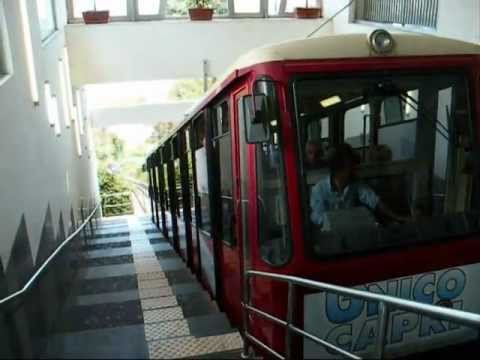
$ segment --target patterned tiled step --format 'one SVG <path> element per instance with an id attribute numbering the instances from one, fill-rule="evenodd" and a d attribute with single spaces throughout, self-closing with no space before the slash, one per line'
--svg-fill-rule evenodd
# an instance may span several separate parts
<path id="1" fill-rule="evenodd" d="M 139 290 L 139 297 L 142 299 L 159 298 L 163 297 L 172 296 L 173 292 L 171 288 L 169 287 L 165 287 L 161 288 L 155 288 L 143 289 Z"/>
<path id="2" fill-rule="evenodd" d="M 148 358 L 148 348 L 145 340 L 144 325 L 134 325 L 114 328 L 98 329 L 72 333 L 61 334 L 55 335 L 50 337 L 48 350 L 44 358 L 69 359 L 144 359 Z"/>
<path id="3" fill-rule="evenodd" d="M 165 278 L 160 278 L 162 279 L 144 280 L 138 281 L 138 287 L 140 290 L 145 289 L 160 288 L 169 286 L 169 281 Z"/>
<path id="4" fill-rule="evenodd" d="M 102 278 L 85 280 L 79 281 L 76 285 L 76 295 L 86 295 L 106 293 L 114 292 L 118 292 L 130 290 L 134 290 L 138 288 L 138 283 L 136 275 L 129 275 L 125 276 L 121 276 Z"/>
<path id="5" fill-rule="evenodd" d="M 167 296 L 169 297 L 164 297 L 148 299 L 141 300 L 141 303 L 143 311 L 150 310 L 165 308 L 174 307 L 174 306 L 178 306 L 178 302 L 176 297 L 174 296 Z"/>
<path id="6" fill-rule="evenodd" d="M 85 259 L 81 264 L 82 267 L 89 267 L 102 266 L 115 265 L 122 264 L 133 263 L 133 256 L 129 255 L 124 255 L 122 256 L 116 256 L 99 258 Z"/>
<path id="7" fill-rule="evenodd" d="M 125 231 L 121 232 L 114 232 L 102 234 L 94 234 L 96 235 L 92 238 L 94 239 L 98 239 L 113 238 L 118 237 L 129 236 L 130 234 L 129 232 Z"/>
<path id="8" fill-rule="evenodd" d="M 114 303 L 118 303 L 130 301 L 139 300 L 139 296 L 138 292 L 135 288 L 134 290 L 128 290 L 117 292 L 113 292 L 101 293 L 86 295 L 77 296 L 72 299 L 72 304 L 75 306 L 87 306 L 92 305 Z"/>
<path id="9" fill-rule="evenodd" d="M 235 351 L 243 348 L 243 341 L 239 333 L 234 333 L 228 334 L 208 337 L 197 338 L 192 336 L 181 337 L 163 340 L 153 341 L 149 343 L 149 349 L 150 359 L 161 359 L 184 358 L 223 352 Z"/>
<path id="10" fill-rule="evenodd" d="M 107 328 L 131 325 L 139 324 L 143 323 L 143 316 L 140 301 L 130 301 L 119 303 L 114 303 L 100 304 L 85 306 L 76 306 L 69 309 L 62 315 L 62 321 L 58 325 L 57 332 L 71 332 L 82 331 L 90 329 Z"/>
<path id="11" fill-rule="evenodd" d="M 86 245 L 93 245 L 108 244 L 113 243 L 130 241 L 130 237 L 129 235 L 127 236 L 123 236 L 107 238 L 93 239 L 88 239 L 86 243 Z"/>
<path id="12" fill-rule="evenodd" d="M 89 251 L 102 250 L 116 248 L 130 247 L 131 246 L 131 242 L 130 241 L 126 241 L 108 242 L 104 241 L 106 242 L 98 243 L 93 243 L 85 245 L 80 249 L 83 251 Z"/>
<path id="13" fill-rule="evenodd" d="M 99 258 L 115 256 L 132 255 L 132 249 L 129 247 L 122 247 L 118 248 L 110 248 L 102 250 L 87 251 L 82 254 L 86 258 Z"/>
<path id="14" fill-rule="evenodd" d="M 129 233 L 129 229 L 128 226 L 116 226 L 118 227 L 110 228 L 104 228 L 96 229 L 95 232 L 95 236 L 111 235 L 113 235 L 121 233 Z"/>
<path id="15" fill-rule="evenodd" d="M 149 280 L 159 279 L 163 279 L 167 276 L 166 275 L 164 272 L 160 271 L 156 271 L 154 272 L 137 274 L 138 281 Z"/>
<path id="16" fill-rule="evenodd" d="M 190 335 L 190 332 L 187 320 L 175 320 L 173 321 L 167 321 L 159 322 L 155 323 L 145 324 L 145 334 L 147 342 L 155 340 L 171 338 L 175 337 L 186 336 Z"/>
<path id="17" fill-rule="evenodd" d="M 145 324 L 155 323 L 159 322 L 176 320 L 180 320 L 184 319 L 183 311 L 182 311 L 181 307 L 177 306 L 176 307 L 172 307 L 160 309 L 148 310 L 143 312 L 143 315 Z"/>
<path id="18" fill-rule="evenodd" d="M 85 268 L 80 270 L 78 278 L 82 280 L 95 279 L 117 277 L 121 276 L 136 275 L 136 270 L 134 264 L 120 264 L 118 265 L 113 265 L 97 267 L 93 267 Z"/>

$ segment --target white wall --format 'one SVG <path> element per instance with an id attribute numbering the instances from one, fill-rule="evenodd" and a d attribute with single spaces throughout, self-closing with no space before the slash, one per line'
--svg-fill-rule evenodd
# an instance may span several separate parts
<path id="1" fill-rule="evenodd" d="M 319 25 L 324 20 L 264 19 L 244 19 L 226 20 L 222 19 L 209 22 L 193 22 L 186 20 L 169 20 L 146 22 L 134 22 L 112 23 L 104 25 L 68 25 L 66 29 L 67 40 L 71 56 L 71 64 L 74 83 L 78 86 L 86 84 L 127 81 L 138 81 L 183 78 L 202 78 L 203 60 L 209 60 L 209 71 L 212 76 L 220 76 L 238 57 L 252 48 L 275 42 L 304 37 Z M 333 24 L 327 24 L 320 33 L 331 33 Z"/>
<path id="2" fill-rule="evenodd" d="M 66 129 L 64 123 L 64 114 L 60 113 L 62 128 L 61 136 L 57 137 L 47 121 L 43 82 L 48 80 L 52 85 L 52 92 L 60 98 L 57 61 L 62 55 L 65 39 L 63 28 L 66 21 L 65 1 L 57 1 L 57 12 L 60 29 L 48 43 L 42 46 L 40 37 L 36 6 L 36 1 L 27 0 L 40 94 L 40 104 L 36 107 L 31 100 L 18 0 L 1 0 L 4 4 L 13 62 L 14 74 L 0 88 L 0 227 L 1 231 L 0 244 L 0 256 L 5 267 L 8 262 L 13 241 L 22 215 L 25 215 L 34 260 L 37 252 L 47 206 L 50 204 L 56 234 L 60 214 L 62 212 L 67 232 L 70 225 L 70 206 L 77 210 L 81 197 L 90 198 L 96 191 L 96 176 L 91 158 L 85 155 L 79 158 L 76 151 L 73 129 Z M 83 136 L 82 141 L 85 146 L 86 140 Z M 67 190 L 67 172 L 69 185 Z"/>
<path id="3" fill-rule="evenodd" d="M 471 42 L 480 43 L 480 1 L 476 0 L 459 0 L 455 1 L 449 0 L 439 0 L 438 26 L 436 31 L 428 32 L 433 35 L 457 39 Z M 374 28 L 380 27 L 377 25 L 360 25 L 349 22 L 350 16 L 350 11 L 346 10 L 334 20 L 333 31 L 337 33 L 364 32 L 370 32 Z M 349 0 L 324 0 L 324 5 L 328 14 L 332 14 L 339 9 L 348 4 Z"/>

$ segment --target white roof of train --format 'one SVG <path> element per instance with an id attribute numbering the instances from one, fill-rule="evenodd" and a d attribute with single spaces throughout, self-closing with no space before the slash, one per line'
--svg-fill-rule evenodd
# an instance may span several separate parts
<path id="1" fill-rule="evenodd" d="M 241 69 L 256 64 L 277 61 L 300 60 L 327 59 L 352 58 L 379 57 L 414 56 L 467 55 L 480 55 L 480 45 L 461 41 L 426 35 L 422 35 L 399 33 L 392 33 L 395 43 L 393 51 L 385 55 L 380 55 L 374 52 L 370 46 L 367 34 L 349 34 L 317 37 L 308 39 L 296 40 L 274 44 L 254 49 L 239 59 L 230 70 Z"/>
<path id="2" fill-rule="evenodd" d="M 427 35 L 419 34 L 392 33 L 395 43 L 393 51 L 387 54 L 379 54 L 373 51 L 368 40 L 368 34 L 361 33 L 315 37 L 307 39 L 293 40 L 260 47 L 252 50 L 238 59 L 216 83 L 219 84 L 235 71 L 258 64 L 278 61 L 301 60 L 314 60 L 379 57 L 426 56 L 459 55 L 480 55 L 480 45 L 461 41 Z M 214 85 L 196 105 L 184 115 L 187 117 L 197 110 L 203 100 L 219 89 Z"/>

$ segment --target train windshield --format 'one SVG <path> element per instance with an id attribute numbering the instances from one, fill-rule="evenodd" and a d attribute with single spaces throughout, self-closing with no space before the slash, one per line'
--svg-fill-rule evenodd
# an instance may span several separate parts
<path id="1" fill-rule="evenodd" d="M 296 114 L 302 158 L 300 171 L 303 181 L 303 197 L 306 232 L 306 253 L 320 258 L 343 254 L 370 252 L 384 248 L 408 246 L 438 241 L 478 231 L 478 216 L 471 213 L 472 177 L 469 158 L 472 129 L 468 84 L 465 76 L 458 73 L 434 73 L 410 74 L 384 72 L 367 76 L 297 80 L 294 84 Z"/>

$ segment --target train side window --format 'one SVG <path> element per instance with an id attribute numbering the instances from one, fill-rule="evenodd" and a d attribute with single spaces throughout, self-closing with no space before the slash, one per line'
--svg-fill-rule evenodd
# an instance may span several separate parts
<path id="1" fill-rule="evenodd" d="M 215 161 L 218 171 L 218 191 L 219 217 L 221 221 L 219 228 L 219 232 L 222 240 L 230 246 L 235 246 L 235 240 L 233 234 L 233 223 L 234 219 L 233 208 L 233 192 L 232 169 L 231 146 L 231 139 L 229 122 L 230 120 L 228 102 L 225 101 L 216 107 L 214 113 L 216 118 L 213 123 L 215 128 L 214 131 L 215 136 L 213 140 L 213 144 L 215 157 Z"/>
<path id="2" fill-rule="evenodd" d="M 289 234 L 289 220 L 287 204 L 284 163 L 282 153 L 280 120 L 278 116 L 278 106 L 273 82 L 261 81 L 257 83 L 257 92 L 265 94 L 271 105 L 270 123 L 271 141 L 255 145 L 256 149 L 257 198 L 258 210 L 259 243 L 262 259 L 271 265 L 278 266 L 287 263 L 291 256 L 291 240 Z M 240 121 L 244 121 L 244 109 L 239 109 Z"/>
<path id="3" fill-rule="evenodd" d="M 363 104 L 345 111 L 344 122 L 344 142 L 348 143 L 362 155 L 362 158 L 365 159 L 365 152 L 369 142 L 370 130 L 370 121 L 371 113 L 369 104 Z"/>
<path id="4" fill-rule="evenodd" d="M 197 190 L 198 196 L 197 200 L 199 205 L 198 208 L 199 212 L 197 218 L 200 228 L 204 231 L 210 233 L 211 231 L 210 207 L 209 192 L 210 192 L 208 178 L 208 167 L 206 146 L 205 139 L 205 119 L 203 113 L 202 116 L 196 119 L 194 125 L 194 134 L 195 140 L 194 144 L 195 148 L 195 161 L 197 185 Z"/>

